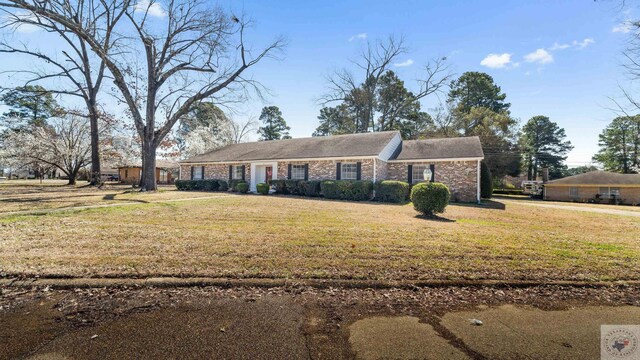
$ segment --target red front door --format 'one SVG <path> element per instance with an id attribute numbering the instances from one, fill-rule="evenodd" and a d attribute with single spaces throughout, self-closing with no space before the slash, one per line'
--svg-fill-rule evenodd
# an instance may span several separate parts
<path id="1" fill-rule="evenodd" d="M 265 183 L 267 183 L 268 184 L 272 178 L 272 166 L 266 166 L 265 169 Z"/>

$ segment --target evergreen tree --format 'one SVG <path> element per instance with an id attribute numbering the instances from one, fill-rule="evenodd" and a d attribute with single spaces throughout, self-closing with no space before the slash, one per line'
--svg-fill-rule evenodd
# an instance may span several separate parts
<path id="1" fill-rule="evenodd" d="M 603 165 L 605 170 L 624 173 L 636 173 L 640 172 L 640 115 L 632 116 L 617 117 L 607 126 L 599 136 L 599 143 L 600 149 L 598 153 L 593 156 L 593 160 Z"/>
<path id="2" fill-rule="evenodd" d="M 566 169 L 564 162 L 567 153 L 573 149 L 571 142 L 566 140 L 565 130 L 545 116 L 534 116 L 527 122 L 523 128 L 520 143 L 524 158 L 522 166 L 526 167 L 528 179 L 535 180 L 541 172 L 541 168 L 549 168 L 549 173 L 550 177 L 555 178 L 561 177 Z"/>
<path id="3" fill-rule="evenodd" d="M 279 108 L 276 106 L 263 107 L 259 120 L 264 124 L 259 129 L 260 139 L 265 141 L 272 140 L 289 139 L 291 138 L 289 134 L 290 127 L 286 123 Z"/>

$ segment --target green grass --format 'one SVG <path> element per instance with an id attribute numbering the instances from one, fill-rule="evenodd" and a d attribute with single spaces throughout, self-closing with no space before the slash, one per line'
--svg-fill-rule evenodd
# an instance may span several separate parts
<path id="1" fill-rule="evenodd" d="M 193 197 L 195 193 L 168 191 L 163 194 L 135 194 L 140 204 L 59 212 L 39 216 L 23 215 L 0 216 L 0 271 L 11 274 L 85 276 L 197 276 L 384 279 L 462 279 L 611 280 L 640 279 L 640 243 L 636 240 L 640 229 L 640 218 L 507 204 L 504 210 L 480 206 L 449 206 L 444 216 L 452 222 L 419 219 L 411 206 L 347 202 L 275 196 L 225 196 L 218 198 L 165 203 L 156 201 Z"/>

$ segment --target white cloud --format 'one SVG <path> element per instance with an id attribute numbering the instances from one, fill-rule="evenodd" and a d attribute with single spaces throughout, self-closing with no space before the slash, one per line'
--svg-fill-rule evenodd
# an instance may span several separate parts
<path id="1" fill-rule="evenodd" d="M 500 68 L 504 68 L 511 63 L 511 54 L 507 53 L 499 54 L 493 54 L 493 53 L 486 56 L 480 63 L 483 66 L 490 68 L 496 69 Z"/>
<path id="2" fill-rule="evenodd" d="M 149 16 L 157 17 L 161 18 L 166 16 L 166 13 L 159 2 L 154 1 L 150 3 L 150 0 L 140 0 L 135 4 L 134 9 L 135 12 L 143 12 L 141 13 L 147 12 Z"/>
<path id="3" fill-rule="evenodd" d="M 576 41 L 574 40 L 572 44 L 580 49 L 582 49 L 596 42 L 591 38 L 585 38 L 584 40 L 580 41 Z"/>
<path id="4" fill-rule="evenodd" d="M 545 64 L 553 62 L 553 57 L 549 52 L 544 49 L 540 48 L 533 52 L 528 54 L 524 57 L 525 61 L 535 63 L 541 64 Z"/>
<path id="5" fill-rule="evenodd" d="M 549 49 L 550 51 L 563 50 L 568 48 L 572 46 L 569 44 L 560 44 L 557 42 L 555 42 Z"/>
<path id="6" fill-rule="evenodd" d="M 399 63 L 395 63 L 394 66 L 399 67 L 406 67 L 410 66 L 415 62 L 411 59 L 409 59 L 407 60 Z"/>
<path id="7" fill-rule="evenodd" d="M 354 35 L 349 38 L 349 42 L 356 40 L 356 39 L 363 40 L 367 38 L 367 33 L 361 33 Z"/>
<path id="8" fill-rule="evenodd" d="M 628 33 L 632 30 L 632 26 L 630 22 L 629 21 L 625 21 L 613 27 L 611 31 L 615 33 Z"/>

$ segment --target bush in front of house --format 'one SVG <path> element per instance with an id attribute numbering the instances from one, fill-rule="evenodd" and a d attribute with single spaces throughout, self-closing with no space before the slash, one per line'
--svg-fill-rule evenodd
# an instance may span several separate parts
<path id="1" fill-rule="evenodd" d="M 450 192 L 447 186 L 441 183 L 433 182 L 421 183 L 417 184 L 412 187 L 410 197 L 415 210 L 427 216 L 432 217 L 438 213 L 443 213 L 450 200 L 451 196 Z"/>
<path id="2" fill-rule="evenodd" d="M 493 185 L 491 172 L 489 168 L 483 160 L 481 163 L 481 170 L 480 177 L 481 175 L 480 184 L 480 188 L 481 198 L 488 199 L 492 198 L 493 189 Z"/>
<path id="3" fill-rule="evenodd" d="M 176 180 L 174 184 L 178 190 L 185 191 L 226 191 L 227 186 L 226 182 L 222 180 L 212 179 L 201 179 L 197 180 Z"/>
<path id="4" fill-rule="evenodd" d="M 229 187 L 227 181 L 223 180 L 217 180 L 218 184 L 218 191 L 227 191 Z"/>
<path id="5" fill-rule="evenodd" d="M 243 181 L 244 182 L 238 182 L 235 186 L 236 191 L 239 193 L 245 194 L 248 193 L 249 189 L 249 185 L 248 183 Z"/>
<path id="6" fill-rule="evenodd" d="M 233 179 L 229 181 L 228 185 L 228 189 L 233 192 L 238 192 L 237 185 L 241 184 L 242 183 L 246 183 L 246 181 L 245 180 L 237 179 Z"/>
<path id="7" fill-rule="evenodd" d="M 297 187 L 299 194 L 304 196 L 311 197 L 319 197 L 321 194 L 321 185 L 322 181 L 314 180 L 308 181 L 300 181 L 297 183 Z"/>
<path id="8" fill-rule="evenodd" d="M 375 182 L 375 200 L 380 202 L 401 203 L 407 202 L 409 198 L 410 190 L 410 186 L 407 182 L 387 180 Z"/>
<path id="9" fill-rule="evenodd" d="M 287 180 L 270 180 L 270 185 L 273 187 L 276 194 L 287 194 L 286 181 Z"/>
<path id="10" fill-rule="evenodd" d="M 371 199 L 373 191 L 373 184 L 371 181 L 355 180 L 330 180 L 321 182 L 321 190 L 324 197 L 330 199 L 348 200 L 357 201 L 366 201 Z"/>
<path id="11" fill-rule="evenodd" d="M 302 195 L 299 190 L 298 184 L 300 180 L 296 180 L 289 179 L 285 180 L 284 179 L 285 185 L 285 192 L 286 194 L 295 195 Z"/>
<path id="12" fill-rule="evenodd" d="M 256 185 L 256 189 L 257 193 L 265 195 L 268 195 L 270 187 L 268 184 L 264 183 L 259 183 Z"/>

